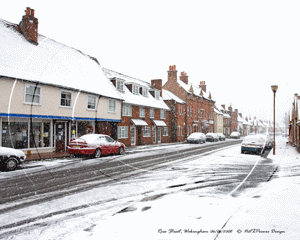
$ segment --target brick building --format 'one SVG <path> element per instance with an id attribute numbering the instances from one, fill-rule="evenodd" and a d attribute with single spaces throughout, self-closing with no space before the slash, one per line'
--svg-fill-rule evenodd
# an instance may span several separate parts
<path id="1" fill-rule="evenodd" d="M 212 100 L 211 93 L 207 91 L 205 81 L 200 81 L 200 84 L 197 86 L 189 83 L 189 77 L 185 72 L 181 72 L 179 79 L 177 77 L 177 73 L 176 66 L 169 66 L 168 74 L 168 78 L 166 83 L 164 84 L 163 89 L 167 90 L 175 95 L 185 102 L 185 108 L 182 110 L 184 118 L 178 118 L 174 124 L 178 127 L 182 127 L 184 131 L 184 138 L 194 132 L 203 132 L 205 133 L 214 131 L 214 101 Z M 174 114 L 179 114 L 179 111 Z"/>
<path id="2" fill-rule="evenodd" d="M 289 130 L 289 141 L 292 145 L 297 147 L 298 151 L 300 148 L 300 130 L 299 123 L 300 125 L 299 116 L 299 104 L 300 96 L 299 96 L 296 94 L 295 93 L 294 97 L 291 110 Z"/>
<path id="3" fill-rule="evenodd" d="M 124 100 L 122 107 L 122 121 L 118 126 L 118 140 L 127 146 L 142 145 L 165 143 L 170 142 L 170 130 L 167 119 L 169 120 L 170 110 L 162 98 L 162 80 L 160 79 L 152 80 L 151 83 L 122 74 L 115 71 L 103 68 L 103 70 L 108 78 L 109 78 Z"/>

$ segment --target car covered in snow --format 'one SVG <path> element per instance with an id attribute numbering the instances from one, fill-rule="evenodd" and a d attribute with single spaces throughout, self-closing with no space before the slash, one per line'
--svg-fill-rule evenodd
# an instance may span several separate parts
<path id="1" fill-rule="evenodd" d="M 215 142 L 219 141 L 219 138 L 217 134 L 215 133 L 207 133 L 206 136 L 206 141 L 211 142 Z"/>
<path id="2" fill-rule="evenodd" d="M 264 136 L 258 135 L 248 135 L 243 139 L 241 147 L 241 153 L 255 153 L 259 154 L 263 153 L 264 150 L 266 146 L 266 139 Z"/>
<path id="3" fill-rule="evenodd" d="M 91 155 L 97 158 L 101 157 L 101 155 L 114 154 L 120 154 L 120 155 L 125 153 L 125 145 L 113 139 L 109 136 L 104 134 L 87 134 L 78 138 L 74 138 L 70 140 L 70 143 L 68 147 L 68 151 L 72 156 L 83 155 Z"/>
<path id="4" fill-rule="evenodd" d="M 226 139 L 225 135 L 222 133 L 216 133 L 219 138 L 219 141 L 225 141 Z"/>
<path id="5" fill-rule="evenodd" d="M 191 134 L 187 137 L 187 142 L 190 143 L 205 143 L 206 141 L 206 137 L 204 133 L 199 132 L 195 132 Z"/>
<path id="6" fill-rule="evenodd" d="M 12 148 L 4 147 L 0 147 L 0 164 L 1 168 L 10 171 L 14 170 L 26 160 L 26 156 L 24 152 L 23 151 Z"/>
<path id="7" fill-rule="evenodd" d="M 240 133 L 238 132 L 232 132 L 230 136 L 230 138 L 235 139 L 240 139 Z"/>

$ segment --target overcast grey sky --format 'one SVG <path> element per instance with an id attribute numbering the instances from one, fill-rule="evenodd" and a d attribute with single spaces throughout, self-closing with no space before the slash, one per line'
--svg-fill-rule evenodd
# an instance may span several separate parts
<path id="1" fill-rule="evenodd" d="M 177 65 L 178 75 L 183 71 L 187 72 L 190 81 L 196 84 L 204 80 L 215 101 L 219 104 L 231 104 L 245 115 L 256 116 L 263 119 L 272 119 L 273 109 L 273 94 L 270 86 L 276 83 L 279 87 L 276 100 L 276 113 L 279 120 L 291 107 L 294 93 L 299 93 L 300 40 L 299 26 L 300 20 L 300 1 L 255 1 L 232 0 L 198 1 L 155 0 L 149 1 L 113 0 L 60 1 L 54 0 L 45 2 L 36 0 L 12 0 L 1 3 L 0 12 L 0 18 L 15 23 L 19 23 L 27 6 L 35 9 L 35 15 L 39 20 L 39 33 L 97 58 L 102 66 L 146 81 L 159 78 L 166 82 L 168 65 Z"/>

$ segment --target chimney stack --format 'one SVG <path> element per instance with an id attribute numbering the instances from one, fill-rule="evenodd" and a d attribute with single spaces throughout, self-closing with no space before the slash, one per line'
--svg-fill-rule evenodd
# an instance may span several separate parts
<path id="1" fill-rule="evenodd" d="M 174 66 L 169 66 L 168 77 L 168 81 L 177 81 L 177 74 L 176 65 L 172 65 Z"/>
<path id="2" fill-rule="evenodd" d="M 180 80 L 184 82 L 186 84 L 188 84 L 188 77 L 186 72 L 181 72 Z"/>
<path id="3" fill-rule="evenodd" d="M 20 28 L 23 34 L 27 41 L 31 42 L 37 45 L 38 43 L 38 19 L 34 17 L 35 12 L 34 9 L 27 7 L 27 9 L 25 11 L 26 15 L 24 15 L 21 22 L 20 23 Z"/>
<path id="4" fill-rule="evenodd" d="M 160 96 L 162 96 L 162 79 L 153 79 L 152 81 L 151 79 L 151 84 L 155 89 L 160 90 Z"/>
<path id="5" fill-rule="evenodd" d="M 229 111 L 232 112 L 232 107 L 231 104 L 228 108 Z"/>
<path id="6" fill-rule="evenodd" d="M 205 93 L 206 91 L 206 86 L 205 81 L 200 81 L 200 83 L 199 88 L 201 88 Z"/>

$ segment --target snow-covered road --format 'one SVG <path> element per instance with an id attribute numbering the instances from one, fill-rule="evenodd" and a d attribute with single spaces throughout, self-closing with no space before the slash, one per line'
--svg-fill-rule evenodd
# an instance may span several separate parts
<path id="1" fill-rule="evenodd" d="M 188 161 L 167 164 L 161 169 L 147 172 L 141 175 L 103 187 L 95 188 L 86 192 L 75 194 L 59 199 L 46 202 L 3 214 L 0 217 L 0 237 L 6 239 L 141 239 L 214 239 L 217 235 L 217 230 L 223 229 L 222 236 L 231 236 L 236 229 L 224 227 L 234 214 L 257 195 L 269 182 L 265 181 L 261 184 L 250 186 L 243 189 L 245 181 L 249 179 L 249 173 L 254 174 L 256 164 L 260 167 L 277 166 L 271 159 L 263 159 L 259 156 L 240 154 L 240 146 L 226 148 L 221 151 L 195 156 Z M 0 207 L 2 208 L 9 207 L 9 204 Z M 233 197 L 239 191 L 238 197 Z M 55 160 L 60 164 L 60 160 Z"/>

